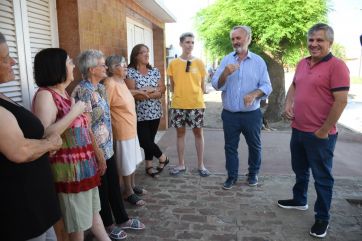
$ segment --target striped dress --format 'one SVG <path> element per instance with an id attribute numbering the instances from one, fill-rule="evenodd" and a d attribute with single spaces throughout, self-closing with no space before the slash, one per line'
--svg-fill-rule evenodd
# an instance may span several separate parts
<path id="1" fill-rule="evenodd" d="M 87 120 L 85 115 L 82 114 L 76 118 L 61 136 L 63 143 L 62 147 L 53 155 L 50 157 L 51 167 L 57 192 L 66 193 L 77 193 L 89 190 L 100 185 L 100 177 L 97 171 L 97 163 L 91 139 L 89 133 Z M 50 92 L 58 110 L 56 121 L 57 121 L 64 117 L 70 111 L 71 105 L 70 97 L 65 98 L 49 88 L 40 88 L 37 92 L 45 90 Z"/>

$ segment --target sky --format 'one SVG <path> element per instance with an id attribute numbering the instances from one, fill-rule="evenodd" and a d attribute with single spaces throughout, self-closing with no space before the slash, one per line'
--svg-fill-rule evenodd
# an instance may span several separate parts
<path id="1" fill-rule="evenodd" d="M 335 42 L 342 44 L 346 49 L 346 53 L 348 58 L 359 58 L 361 53 L 361 46 L 359 37 L 362 33 L 362 0 L 332 0 L 332 6 L 333 10 L 329 14 L 329 21 L 330 25 L 334 28 L 335 36 Z"/>
<path id="2" fill-rule="evenodd" d="M 193 32 L 196 37 L 195 40 L 195 44 L 194 48 L 193 55 L 200 57 L 203 55 L 202 46 L 198 40 L 196 31 L 194 27 L 194 23 L 193 18 L 199 10 L 206 7 L 210 4 L 214 2 L 214 0 L 164 0 L 165 5 L 173 14 L 176 18 L 177 23 L 166 24 L 166 46 L 169 47 L 171 43 L 175 49 L 175 53 L 179 56 L 181 52 L 181 49 L 179 45 L 179 37 L 182 33 L 187 32 Z"/>
<path id="3" fill-rule="evenodd" d="M 332 10 L 329 14 L 329 24 L 333 27 L 335 34 L 335 42 L 336 42 L 344 46 L 346 50 L 347 58 L 355 59 L 351 72 L 356 72 L 357 64 L 359 65 L 359 59 L 361 58 L 362 52 L 359 37 L 362 33 L 362 0 L 331 0 L 330 2 Z M 195 46 L 193 54 L 203 59 L 203 52 L 201 44 L 198 40 L 196 32 L 193 25 L 194 24 L 193 17 L 195 16 L 196 12 L 214 2 L 214 0 L 163 0 L 164 4 L 173 14 L 176 18 L 177 23 L 166 24 L 166 46 L 168 47 L 172 44 L 175 49 L 175 53 L 179 55 L 181 52 L 179 45 L 179 36 L 184 32 L 193 32 L 196 36 Z"/>

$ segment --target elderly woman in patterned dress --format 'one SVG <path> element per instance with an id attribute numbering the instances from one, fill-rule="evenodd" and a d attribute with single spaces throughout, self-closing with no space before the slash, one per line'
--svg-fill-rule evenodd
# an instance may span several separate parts
<path id="1" fill-rule="evenodd" d="M 43 50 L 36 54 L 34 62 L 34 71 L 35 81 L 39 88 L 33 100 L 33 112 L 41 121 L 45 129 L 45 133 L 50 132 L 55 132 L 61 134 L 63 145 L 60 150 L 53 154 L 50 159 L 55 185 L 63 216 L 65 226 L 65 230 L 69 235 L 70 241 L 84 240 L 84 231 L 91 228 L 95 236 L 100 240 L 110 240 L 103 226 L 101 218 L 99 214 L 100 208 L 98 189 L 100 182 L 100 173 L 102 176 L 106 168 L 105 163 L 97 163 L 93 148 L 93 144 L 89 134 L 89 129 L 86 116 L 82 114 L 85 108 L 85 103 L 81 101 L 74 103 L 74 99 L 69 96 L 66 91 L 66 87 L 74 80 L 73 75 L 74 63 L 65 50 L 58 48 L 50 48 Z"/>
<path id="2" fill-rule="evenodd" d="M 121 194 L 119 181 L 113 148 L 113 136 L 112 131 L 110 109 L 108 103 L 108 99 L 104 85 L 99 82 L 107 77 L 105 61 L 103 53 L 97 50 L 88 50 L 81 53 L 78 57 L 78 62 L 80 71 L 84 79 L 79 84 L 73 91 L 73 95 L 76 100 L 84 101 L 86 105 L 86 112 L 96 144 L 95 147 L 97 158 L 106 162 L 107 166 L 106 172 L 101 178 L 101 186 L 99 186 L 99 193 L 101 204 L 101 209 L 100 213 L 104 224 L 112 239 L 120 239 L 125 238 L 125 234 L 122 229 L 144 229 L 144 225 L 137 219 L 129 218 L 124 207 Z M 112 221 L 114 216 L 115 223 Z"/>

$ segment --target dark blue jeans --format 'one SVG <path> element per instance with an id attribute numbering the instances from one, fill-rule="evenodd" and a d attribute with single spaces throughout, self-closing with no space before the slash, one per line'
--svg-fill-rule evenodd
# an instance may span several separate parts
<path id="1" fill-rule="evenodd" d="M 315 136 L 314 133 L 307 132 L 303 132 L 293 128 L 290 144 L 292 168 L 296 176 L 296 182 L 293 188 L 293 199 L 301 205 L 305 205 L 307 202 L 307 197 L 308 185 L 310 173 L 309 169 L 311 169 L 315 183 L 314 183 L 317 195 L 317 199 L 315 203 L 314 210 L 316 214 L 314 218 L 329 221 L 329 213 L 332 197 L 332 192 L 334 181 L 332 174 L 333 154 L 337 138 L 337 134 L 331 135 L 326 139 L 321 139 Z"/>
<path id="2" fill-rule="evenodd" d="M 225 145 L 226 169 L 228 173 L 228 177 L 236 178 L 237 180 L 238 175 L 239 163 L 238 148 L 241 132 L 244 136 L 248 147 L 248 156 L 249 174 L 258 174 L 260 168 L 261 160 L 261 146 L 260 135 L 262 124 L 262 115 L 260 109 L 256 109 L 258 110 L 247 112 L 232 112 L 225 110 L 222 111 L 221 117 L 223 122 L 224 136 Z"/>

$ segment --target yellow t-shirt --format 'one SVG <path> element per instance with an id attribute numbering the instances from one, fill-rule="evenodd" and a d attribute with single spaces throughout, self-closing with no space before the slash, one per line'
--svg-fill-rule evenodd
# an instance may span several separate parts
<path id="1" fill-rule="evenodd" d="M 111 120 L 114 140 L 127 140 L 135 138 L 137 135 L 137 118 L 135 110 L 135 102 L 133 97 L 129 90 L 124 82 L 120 83 L 115 81 L 111 78 L 107 78 L 104 82 L 106 88 L 111 114 Z"/>
<path id="2" fill-rule="evenodd" d="M 173 78 L 173 92 L 172 99 L 171 108 L 180 109 L 200 109 L 205 108 L 205 102 L 204 104 L 202 82 L 206 75 L 206 71 L 203 62 L 199 59 L 195 58 L 191 60 L 190 71 L 186 73 L 186 65 L 187 61 L 180 58 L 178 58 L 171 61 L 169 65 L 167 70 L 167 74 Z"/>

